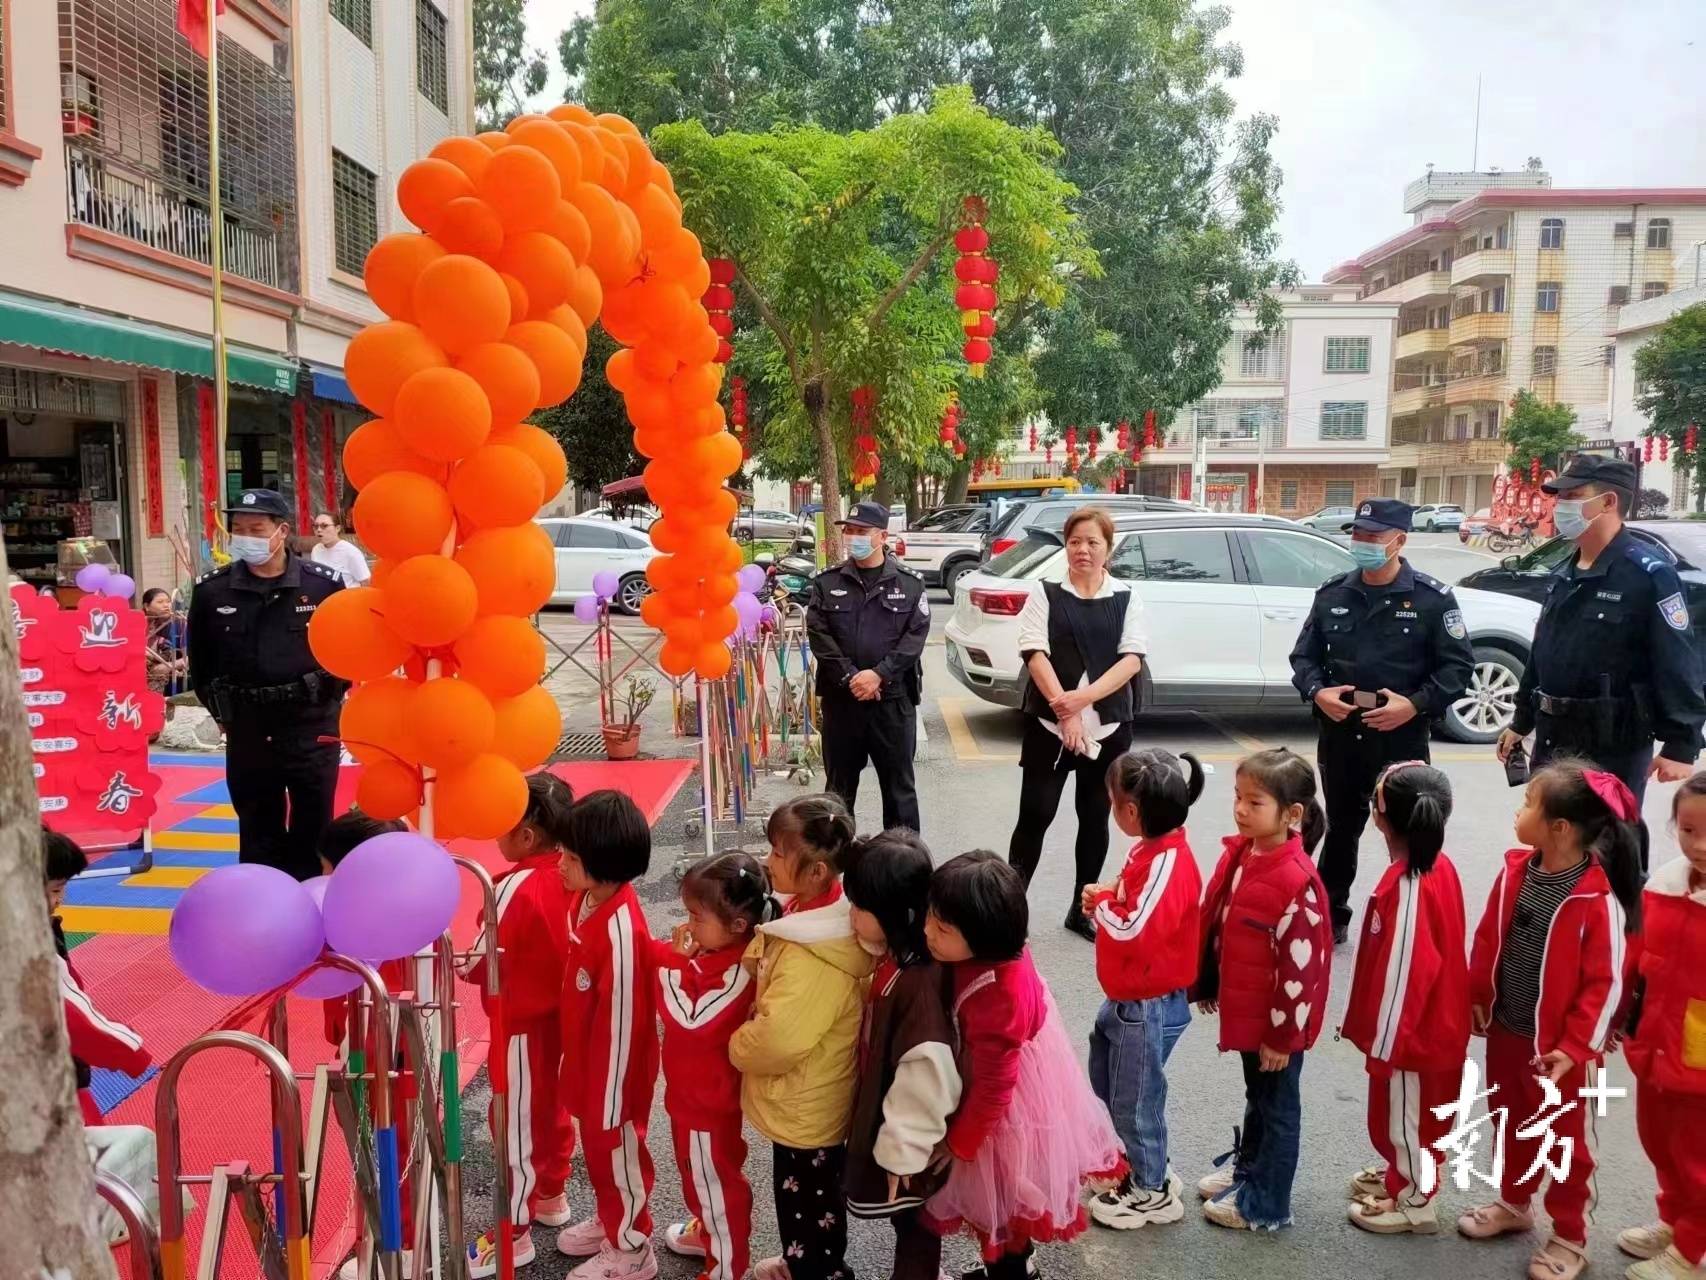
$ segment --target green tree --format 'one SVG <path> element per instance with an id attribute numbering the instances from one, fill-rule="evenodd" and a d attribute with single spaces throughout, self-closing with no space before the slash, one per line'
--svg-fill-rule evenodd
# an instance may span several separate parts
<path id="1" fill-rule="evenodd" d="M 1539 458 L 1542 469 L 1555 469 L 1561 464 L 1562 456 L 1580 446 L 1581 438 L 1573 428 L 1577 414 L 1568 405 L 1543 401 L 1524 388 L 1513 397 L 1503 430 L 1503 436 L 1509 448 L 1507 462 L 1510 467 L 1526 471 L 1534 458 Z"/>
<path id="2" fill-rule="evenodd" d="M 481 130 L 499 129 L 524 109 L 524 101 L 544 90 L 549 68 L 545 52 L 527 47 L 524 12 L 525 0 L 473 0 L 475 100 L 475 126 Z"/>
<path id="3" fill-rule="evenodd" d="M 588 345 L 582 385 L 568 401 L 535 414 L 531 420 L 554 435 L 565 451 L 570 479 L 578 487 L 595 492 L 613 481 L 641 473 L 644 464 L 632 447 L 632 433 L 623 401 L 603 376 L 604 365 L 619 347 L 599 326 L 588 330 Z"/>
<path id="4" fill-rule="evenodd" d="M 1635 377 L 1642 390 L 1636 399 L 1636 407 L 1648 417 L 1647 436 L 1668 438 L 1673 466 L 1693 475 L 1697 510 L 1706 509 L 1706 468 L 1698 465 L 1701 453 L 1686 454 L 1683 447 L 1688 427 L 1706 422 L 1706 304 L 1698 304 L 1675 313 L 1635 355 Z"/>
<path id="5" fill-rule="evenodd" d="M 753 369 L 772 394 L 765 449 L 811 459 L 831 525 L 841 512 L 841 472 L 851 441 L 850 391 L 867 384 L 878 392 L 877 431 L 883 455 L 917 467 L 931 451 L 950 392 L 966 375 L 949 249 L 968 193 L 985 199 L 992 254 L 1001 264 L 1004 311 L 1058 305 L 1063 271 L 1093 272 L 1094 264 L 1066 207 L 1072 189 L 1053 171 L 1060 150 L 1043 130 L 1013 128 L 974 105 L 964 88 L 942 89 L 928 112 L 890 117 L 872 130 L 838 135 L 815 127 L 713 136 L 697 121 L 661 126 L 651 135 L 655 149 L 673 173 L 687 221 L 711 251 L 737 263 L 737 293 L 752 305 L 762 327 L 741 336 L 743 367 Z M 981 392 L 996 401 L 1009 381 Z"/>

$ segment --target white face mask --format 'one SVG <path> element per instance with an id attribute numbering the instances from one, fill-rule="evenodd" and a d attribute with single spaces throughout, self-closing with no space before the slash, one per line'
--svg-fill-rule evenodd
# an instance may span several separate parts
<path id="1" fill-rule="evenodd" d="M 868 955 L 879 958 L 887 953 L 888 947 L 886 942 L 874 943 L 863 938 L 855 937 L 859 945 Z"/>
<path id="2" fill-rule="evenodd" d="M 271 560 L 274 554 L 271 537 L 232 535 L 229 541 L 229 550 L 233 558 L 256 566 L 264 564 Z"/>
<path id="3" fill-rule="evenodd" d="M 1602 509 L 1589 516 L 1583 511 L 1586 502 L 1597 502 L 1598 494 L 1594 498 L 1573 500 L 1561 500 L 1556 503 L 1553 514 L 1554 524 L 1559 534 L 1568 539 L 1575 540 L 1583 536 L 1595 519 L 1610 512 Z"/>

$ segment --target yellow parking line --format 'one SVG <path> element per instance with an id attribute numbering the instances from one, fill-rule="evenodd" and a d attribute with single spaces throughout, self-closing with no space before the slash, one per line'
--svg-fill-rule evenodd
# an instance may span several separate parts
<path id="1" fill-rule="evenodd" d="M 956 698 L 937 698 L 938 702 L 956 757 L 962 761 L 984 763 L 1014 763 L 1019 758 L 1017 753 L 985 753 L 977 742 L 961 709 L 965 700 Z"/>

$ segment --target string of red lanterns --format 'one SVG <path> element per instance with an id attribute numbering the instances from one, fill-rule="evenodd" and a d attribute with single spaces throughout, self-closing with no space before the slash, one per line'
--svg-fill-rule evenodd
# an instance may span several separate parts
<path id="1" fill-rule="evenodd" d="M 750 441 L 747 430 L 748 422 L 748 405 L 746 385 L 742 376 L 736 375 L 731 378 L 730 407 L 729 419 L 734 432 L 742 447 L 743 460 L 749 459 L 751 455 Z"/>
<path id="2" fill-rule="evenodd" d="M 986 207 L 980 197 L 967 196 L 962 204 L 965 225 L 954 235 L 959 257 L 955 265 L 955 276 L 959 283 L 954 297 L 961 314 L 962 329 L 966 338 L 962 351 L 970 376 L 982 378 L 993 351 L 991 341 L 997 330 L 993 314 L 997 299 L 995 287 L 999 279 L 999 266 L 987 253 L 989 237 L 982 224 L 986 215 Z"/>
<path id="3" fill-rule="evenodd" d="M 730 258 L 713 258 L 708 260 L 711 282 L 701 300 L 710 320 L 710 326 L 720 339 L 714 361 L 727 364 L 733 355 L 731 340 L 735 330 L 732 315 L 736 297 L 731 287 L 736 278 L 736 265 Z"/>
<path id="4" fill-rule="evenodd" d="M 854 428 L 852 477 L 855 490 L 870 488 L 875 484 L 880 465 L 874 431 L 876 391 L 867 384 L 853 389 L 851 393 L 851 416 Z"/>

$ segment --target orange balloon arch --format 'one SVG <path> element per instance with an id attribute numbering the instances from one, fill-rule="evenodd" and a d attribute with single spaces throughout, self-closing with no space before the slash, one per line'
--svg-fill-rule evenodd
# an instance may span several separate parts
<path id="1" fill-rule="evenodd" d="M 365 768 L 357 803 L 374 817 L 417 820 L 429 786 L 434 835 L 495 838 L 520 820 L 527 802 L 523 771 L 542 765 L 561 733 L 556 703 L 538 685 L 546 656 L 527 619 L 547 603 L 555 582 L 555 550 L 533 517 L 566 480 L 566 460 L 553 437 L 521 419 L 571 396 L 580 383 L 589 326 L 598 320 L 622 347 L 607 363 L 608 380 L 625 398 L 650 494 L 663 513 L 642 614 L 666 636 L 659 663 L 673 676 L 721 677 L 730 669 L 731 602 L 743 554 L 726 529 L 736 506 L 724 483 L 741 464 L 741 446 L 725 428 L 717 335 L 700 300 L 711 280 L 700 242 L 685 226 L 672 182 L 631 121 L 568 104 L 514 120 L 505 131 L 444 140 L 398 179 L 397 204 L 419 231 L 389 234 L 370 251 L 364 273 L 370 297 L 390 319 L 367 326 L 349 344 L 344 369 L 353 393 L 376 417 L 351 434 L 344 451 L 345 472 L 360 491 L 352 512 L 357 533 L 380 558 L 373 585 L 338 593 L 309 626 L 312 649 L 325 668 L 357 683 L 342 712 L 340 733 Z"/>

